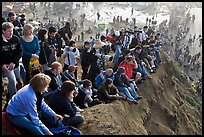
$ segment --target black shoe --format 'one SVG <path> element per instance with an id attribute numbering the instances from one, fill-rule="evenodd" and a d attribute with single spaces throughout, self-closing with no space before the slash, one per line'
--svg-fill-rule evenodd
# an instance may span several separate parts
<path id="1" fill-rule="evenodd" d="M 142 83 L 142 80 L 138 80 L 137 82 L 136 80 L 136 84 L 138 84 Z"/>
<path id="2" fill-rule="evenodd" d="M 137 100 L 137 101 L 143 98 L 142 96 L 138 96 L 135 100 Z"/>

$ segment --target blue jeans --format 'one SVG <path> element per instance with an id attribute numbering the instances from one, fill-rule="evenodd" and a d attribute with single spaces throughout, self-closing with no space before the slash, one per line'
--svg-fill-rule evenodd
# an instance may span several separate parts
<path id="1" fill-rule="evenodd" d="M 16 79 L 19 79 L 20 81 L 20 67 L 18 67 L 13 70 L 11 70 L 7 72 L 3 72 L 4 74 L 8 79 L 8 96 L 7 100 L 9 101 L 12 97 L 15 93 L 16 95 L 17 90 L 16 86 L 17 82 Z"/>
<path id="2" fill-rule="evenodd" d="M 114 66 L 114 70 L 116 70 L 118 66 L 118 61 L 120 56 L 121 50 L 122 45 L 115 45 L 115 52 L 113 60 Z"/>
<path id="3" fill-rule="evenodd" d="M 142 75 L 142 77 L 147 77 L 148 75 L 148 74 L 145 67 L 140 64 L 138 64 L 138 66 L 137 71 L 141 73 Z"/>
<path id="4" fill-rule="evenodd" d="M 14 116 L 8 113 L 6 113 L 6 116 L 8 120 L 17 126 L 21 127 L 22 128 L 26 129 L 32 133 L 32 134 L 37 135 L 47 135 L 48 133 L 40 127 L 36 125 L 30 120 L 25 116 Z M 64 125 L 62 123 L 58 121 L 57 125 L 56 122 L 55 124 L 56 120 L 55 121 L 54 117 L 52 117 L 43 112 L 43 114 L 39 117 L 44 117 L 42 118 L 46 119 L 46 122 L 49 122 L 50 125 L 56 125 L 59 127 Z"/>
<path id="5" fill-rule="evenodd" d="M 125 95 L 131 100 L 135 100 L 138 96 L 134 88 L 134 86 L 131 82 L 130 86 L 131 90 L 131 95 L 130 93 L 128 89 L 129 88 L 118 86 L 116 86 L 118 90 L 122 91 L 122 93 L 123 91 Z"/>

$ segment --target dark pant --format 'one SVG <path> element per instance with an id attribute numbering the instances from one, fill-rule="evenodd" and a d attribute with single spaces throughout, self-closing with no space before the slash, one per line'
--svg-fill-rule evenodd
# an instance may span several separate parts
<path id="1" fill-rule="evenodd" d="M 33 123 L 30 119 L 30 117 L 24 116 L 14 116 L 8 113 L 6 113 L 6 116 L 8 120 L 17 126 L 25 129 L 32 133 L 32 134 L 37 135 L 47 135 L 47 134 L 43 128 L 41 127 L 39 127 Z M 40 113 L 39 117 L 48 128 L 53 127 L 61 127 L 64 125 L 59 121 L 58 121 L 53 117 L 52 117 L 46 113 L 45 112 L 41 112 L 43 113 Z"/>
<path id="2" fill-rule="evenodd" d="M 61 122 L 65 125 L 70 126 L 74 126 L 75 127 L 82 123 L 84 119 L 84 117 L 80 115 L 77 115 L 73 117 L 64 117 L 63 121 Z"/>
<path id="3" fill-rule="evenodd" d="M 26 72 L 26 84 L 29 84 L 30 78 L 30 74 L 29 65 L 30 59 L 28 59 L 22 58 L 22 62 L 25 70 Z M 24 83 L 24 85 L 25 85 L 25 84 Z"/>
<path id="4" fill-rule="evenodd" d="M 88 70 L 89 67 L 87 66 L 82 65 L 82 69 L 83 71 L 81 80 L 83 80 L 87 78 Z"/>

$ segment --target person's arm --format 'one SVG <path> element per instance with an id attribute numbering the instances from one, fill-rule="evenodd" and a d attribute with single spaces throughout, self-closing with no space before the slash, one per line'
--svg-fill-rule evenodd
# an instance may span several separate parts
<path id="1" fill-rule="evenodd" d="M 39 55 L 40 51 L 40 46 L 39 41 L 37 37 L 38 36 L 34 36 L 36 46 L 35 53 L 37 55 Z"/>
<path id="2" fill-rule="evenodd" d="M 27 59 L 31 58 L 32 57 L 32 53 L 29 53 L 27 50 L 26 46 L 24 42 L 25 42 L 21 36 L 20 40 L 21 46 L 22 44 L 23 53 Z"/>
<path id="3" fill-rule="evenodd" d="M 74 117 L 76 114 L 76 106 L 74 102 L 72 101 L 67 101 L 63 103 L 65 104 L 65 106 L 64 104 L 65 108 L 63 108 L 65 113 L 71 117 Z"/>
<path id="4" fill-rule="evenodd" d="M 17 37 L 15 37 L 16 45 L 17 43 L 16 48 L 17 51 L 15 55 L 14 54 L 13 62 L 16 66 L 18 64 L 21 57 L 22 57 L 22 52 L 23 54 L 22 49 L 22 47 L 19 41 L 19 38 Z"/>
<path id="5" fill-rule="evenodd" d="M 37 104 L 36 106 L 37 99 L 35 95 L 34 96 L 34 92 L 32 96 L 28 96 L 30 97 L 29 99 L 25 99 L 25 103 L 27 110 L 32 122 L 43 130 L 45 134 L 49 134 L 50 131 L 49 130 L 42 122 L 39 118 L 39 116 L 37 110 Z"/>
<path id="6" fill-rule="evenodd" d="M 117 99 L 117 96 L 115 95 L 110 95 L 106 89 L 104 88 L 101 89 L 102 94 L 104 97 L 105 98 L 108 100 L 113 100 Z"/>

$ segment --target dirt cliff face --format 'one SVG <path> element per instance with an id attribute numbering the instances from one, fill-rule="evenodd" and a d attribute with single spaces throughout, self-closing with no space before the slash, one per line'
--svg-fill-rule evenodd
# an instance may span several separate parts
<path id="1" fill-rule="evenodd" d="M 142 83 L 138 85 L 139 89 L 139 95 L 142 95 L 144 98 L 140 100 L 138 105 L 129 103 L 125 101 L 119 100 L 113 102 L 109 104 L 101 104 L 84 110 L 82 114 L 85 118 L 84 123 L 78 127 L 84 135 L 149 135 L 189 135 L 202 134 L 202 120 L 201 103 L 197 98 L 191 84 L 174 63 L 170 61 L 164 52 L 162 50 L 161 55 L 162 59 L 165 63 L 161 64 L 159 68 L 156 73 L 152 75 L 154 79 L 146 80 Z"/>

